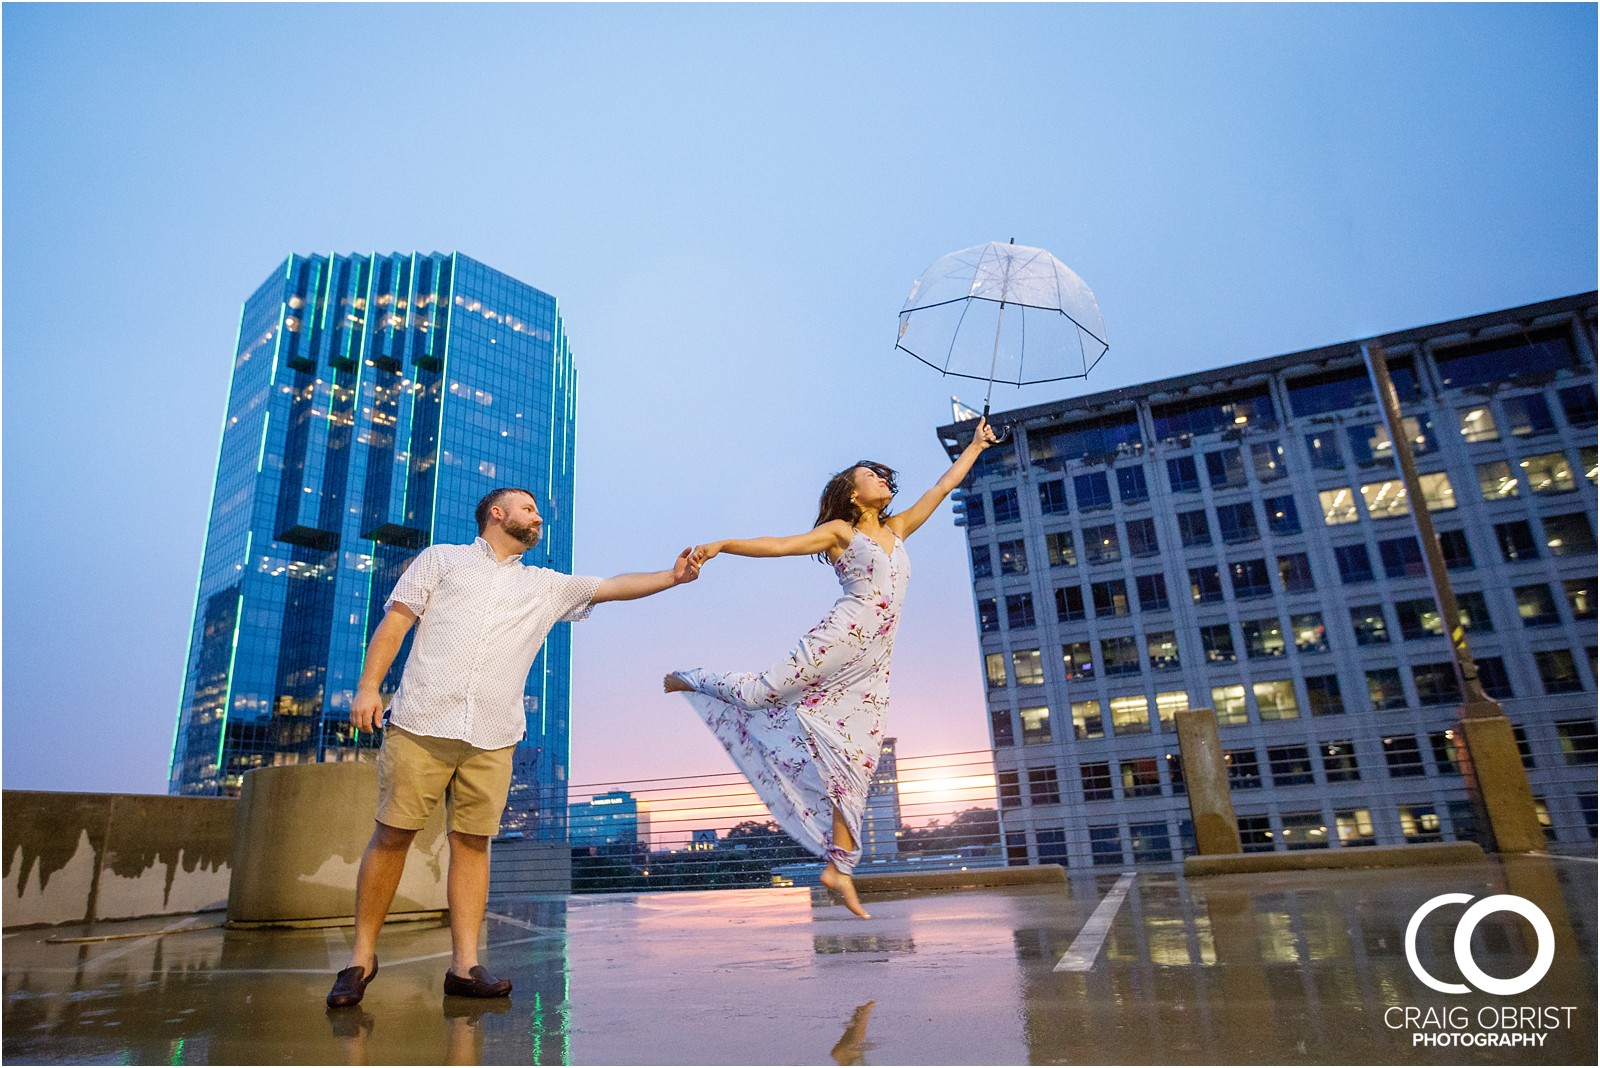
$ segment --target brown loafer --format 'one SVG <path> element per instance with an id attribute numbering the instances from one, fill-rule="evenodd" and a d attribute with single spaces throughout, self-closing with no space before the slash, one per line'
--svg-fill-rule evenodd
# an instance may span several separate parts
<path id="1" fill-rule="evenodd" d="M 326 999 L 326 1003 L 329 1008 L 340 1008 L 356 1005 L 362 1000 L 366 988 L 375 976 L 378 969 L 378 963 L 375 957 L 371 972 L 363 975 L 363 970 L 358 964 L 342 970 L 337 973 L 335 982 Z"/>
<path id="2" fill-rule="evenodd" d="M 448 996 L 479 998 L 495 998 L 506 997 L 511 993 L 513 984 L 510 980 L 497 980 L 481 965 L 475 965 L 469 971 L 469 977 L 460 977 L 447 970 L 444 980 L 444 994 Z"/>

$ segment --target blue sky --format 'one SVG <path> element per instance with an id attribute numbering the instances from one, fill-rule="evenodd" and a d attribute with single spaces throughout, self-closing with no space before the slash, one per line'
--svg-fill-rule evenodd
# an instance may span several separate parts
<path id="1" fill-rule="evenodd" d="M 576 568 L 591 574 L 656 567 L 697 540 L 804 530 L 825 476 L 864 455 L 893 464 L 917 493 L 945 466 L 932 429 L 948 418 L 951 383 L 892 349 L 896 314 L 912 279 L 943 252 L 1006 238 L 1051 249 L 1096 291 L 1112 346 L 1090 383 L 996 390 L 996 408 L 1039 402 L 1592 289 L 1596 283 L 1596 10 L 1592 5 L 379 6 L 6 6 L 3 15 L 3 776 L 7 788 L 163 791 L 240 302 L 289 252 L 459 250 L 558 296 L 581 374 Z M 574 782 L 723 770 L 726 758 L 685 706 L 657 693 L 667 668 L 764 668 L 823 613 L 837 591 L 815 562 L 722 559 L 692 588 L 598 611 L 575 636 Z M 985 747 L 987 740 L 964 542 L 945 513 L 909 543 L 916 570 L 898 646 L 891 731 L 911 756 Z"/>

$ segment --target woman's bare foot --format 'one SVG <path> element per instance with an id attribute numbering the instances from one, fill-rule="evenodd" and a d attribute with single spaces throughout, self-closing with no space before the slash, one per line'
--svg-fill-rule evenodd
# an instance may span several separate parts
<path id="1" fill-rule="evenodd" d="M 664 692 L 670 693 L 675 692 L 686 692 L 694 689 L 689 684 L 678 675 L 669 673 L 664 678 L 663 682 Z"/>
<path id="2" fill-rule="evenodd" d="M 830 860 L 821 875 L 821 882 L 828 889 L 839 896 L 850 911 L 862 919 L 870 919 L 869 913 L 862 907 L 851 876 L 838 870 Z"/>

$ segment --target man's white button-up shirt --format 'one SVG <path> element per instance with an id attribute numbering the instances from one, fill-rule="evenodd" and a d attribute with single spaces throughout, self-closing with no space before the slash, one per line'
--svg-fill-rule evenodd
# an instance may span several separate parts
<path id="1" fill-rule="evenodd" d="M 601 580 L 524 565 L 517 555 L 500 562 L 486 539 L 478 538 L 470 545 L 434 545 L 423 550 L 400 577 L 384 608 L 401 602 L 420 617 L 413 643 L 389 711 L 389 723 L 415 734 L 463 740 L 480 749 L 499 749 L 516 743 L 525 736 L 524 688 L 531 666 L 554 623 L 577 620 L 585 618 Z"/>

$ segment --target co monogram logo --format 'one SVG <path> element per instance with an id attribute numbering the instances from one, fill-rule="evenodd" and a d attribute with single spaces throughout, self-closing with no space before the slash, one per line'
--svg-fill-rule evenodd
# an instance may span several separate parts
<path id="1" fill-rule="evenodd" d="M 1500 894 L 1487 897 L 1468 908 L 1457 923 L 1453 944 L 1455 958 L 1462 975 L 1477 988 L 1488 993 L 1505 996 L 1525 992 L 1542 980 L 1551 966 L 1554 954 L 1554 935 L 1552 926 L 1543 912 L 1530 901 L 1515 895 Z M 1509 979 L 1498 979 L 1479 968 L 1471 954 L 1471 938 L 1478 924 L 1486 917 L 1497 912 L 1510 912 L 1520 916 L 1533 926 L 1538 940 L 1538 948 L 1533 962 L 1524 973 Z M 1430 975 L 1419 962 L 1416 951 L 1417 934 L 1422 921 L 1436 909 L 1446 904 L 1463 904 L 1473 900 L 1473 895 L 1462 893 L 1446 893 L 1426 901 L 1414 914 L 1405 931 L 1405 950 L 1407 961 L 1414 973 L 1425 985 L 1439 992 L 1456 994 L 1469 993 L 1469 987 L 1463 984 L 1443 982 Z"/>

